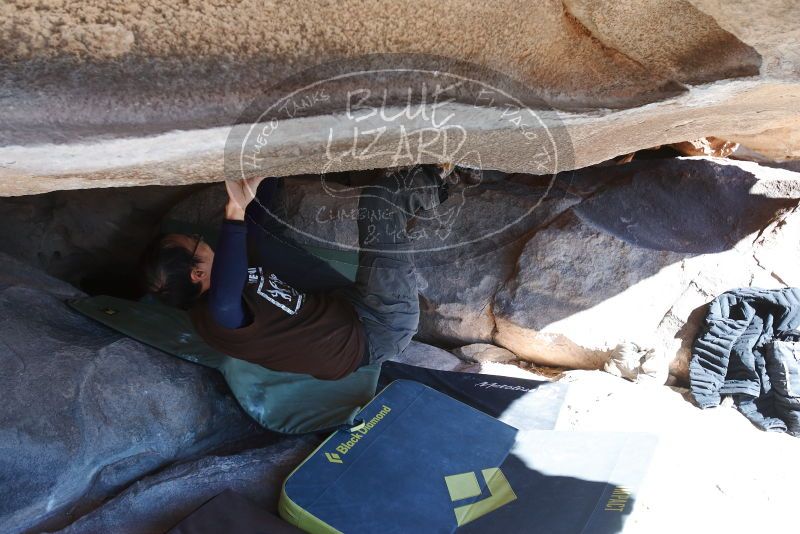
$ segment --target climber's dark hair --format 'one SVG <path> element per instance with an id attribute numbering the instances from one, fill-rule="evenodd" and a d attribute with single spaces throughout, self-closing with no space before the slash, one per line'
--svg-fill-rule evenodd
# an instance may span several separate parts
<path id="1" fill-rule="evenodd" d="M 144 252 L 141 259 L 142 289 L 165 304 L 183 309 L 188 310 L 201 294 L 201 285 L 191 281 L 191 271 L 198 263 L 198 258 L 185 248 L 179 245 L 166 240 L 166 234 L 159 234 L 150 243 Z"/>

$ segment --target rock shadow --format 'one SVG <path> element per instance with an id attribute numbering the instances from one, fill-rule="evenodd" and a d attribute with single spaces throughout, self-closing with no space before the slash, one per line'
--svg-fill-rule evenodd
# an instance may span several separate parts
<path id="1" fill-rule="evenodd" d="M 717 163 L 706 159 L 684 159 L 680 158 L 637 162 L 611 167 L 594 168 L 562 175 L 563 188 L 581 195 L 584 200 L 530 238 L 518 259 L 515 273 L 495 297 L 495 315 L 525 328 L 540 330 L 548 325 L 594 307 L 642 282 L 646 282 L 667 267 L 699 255 L 722 253 L 733 248 L 744 239 L 764 229 L 781 211 L 797 205 L 798 201 L 780 192 L 781 183 L 763 180 L 738 165 Z M 669 299 L 670 283 L 685 283 L 673 278 L 643 288 L 639 296 L 650 300 Z"/>

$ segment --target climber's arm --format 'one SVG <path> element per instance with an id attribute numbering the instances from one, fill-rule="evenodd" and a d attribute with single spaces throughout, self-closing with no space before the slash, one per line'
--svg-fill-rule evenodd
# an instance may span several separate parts
<path id="1" fill-rule="evenodd" d="M 245 210 L 263 178 L 226 182 L 229 199 L 225 209 L 225 216 L 213 262 L 208 301 L 210 315 L 217 324 L 225 328 L 242 328 L 253 320 L 243 300 L 243 291 L 247 282 L 248 272 L 247 249 L 247 228 L 244 222 Z"/>

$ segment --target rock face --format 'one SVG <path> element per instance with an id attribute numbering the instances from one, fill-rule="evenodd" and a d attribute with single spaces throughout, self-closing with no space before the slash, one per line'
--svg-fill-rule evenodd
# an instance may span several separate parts
<path id="1" fill-rule="evenodd" d="M 292 470 L 312 451 L 318 440 L 310 438 L 283 438 L 277 443 L 227 456 L 209 456 L 172 467 L 148 477 L 141 479 L 104 505 L 58 532 L 75 534 L 93 532 L 113 532 L 123 534 L 143 534 L 167 531 L 205 502 L 226 490 L 232 490 L 244 495 L 260 507 L 275 512 L 282 483 Z"/>
<path id="2" fill-rule="evenodd" d="M 451 353 L 439 348 L 414 341 L 412 341 L 402 354 L 392 359 L 394 360 L 411 365 L 433 369 L 448 371 L 456 371 L 461 370 L 465 367 L 462 361 Z"/>
<path id="3" fill-rule="evenodd" d="M 62 299 L 81 295 L 70 286 L 41 274 L 3 254 L 0 278 L 0 345 L 2 404 L 0 411 L 0 475 L 5 482 L 0 487 L 0 529 L 4 532 L 40 531 L 64 526 L 142 477 L 174 463 L 217 450 L 221 452 L 239 442 L 268 443 L 273 438 L 265 434 L 237 406 L 220 377 L 206 369 L 186 363 L 132 341 L 70 310 Z"/>
<path id="4" fill-rule="evenodd" d="M 641 160 L 624 165 L 599 166 L 550 177 L 497 173 L 454 184 L 443 215 L 424 214 L 414 228 L 422 315 L 418 340 L 447 349 L 490 342 L 536 364 L 600 369 L 615 345 L 627 341 L 654 348 L 672 363 L 673 377 L 685 380 L 690 347 L 703 316 L 703 306 L 721 292 L 740 286 L 778 287 L 800 284 L 795 267 L 800 259 L 800 221 L 794 208 L 800 195 L 798 173 L 752 163 L 710 158 Z M 6 251 L 43 268 L 60 268 L 58 275 L 78 280 L 81 267 L 94 262 L 96 269 L 114 271 L 114 250 L 138 239 L 142 248 L 145 232 L 132 232 L 128 213 L 146 214 L 147 202 L 164 203 L 170 199 L 138 199 L 136 189 L 126 202 L 101 191 L 99 214 L 90 215 L 92 202 L 68 191 L 27 199 L 5 199 L 6 213 L 18 220 L 3 245 Z M 292 236 L 319 246 L 356 247 L 357 194 L 335 195 L 330 188 L 369 181 L 369 175 L 349 174 L 287 178 L 285 209 Z M 212 221 L 219 217 L 226 193 L 220 184 L 193 195 L 179 207 L 199 221 Z M 441 350 L 420 364 L 456 368 L 460 363 Z M 23 240 L 22 235 L 50 235 L 58 227 L 63 241 Z M 67 261 L 56 262 L 46 253 L 56 246 Z M 76 195 L 74 203 L 46 199 L 52 196 Z M 85 213 L 83 225 L 74 228 L 79 213 Z M 81 238 L 88 231 L 94 242 Z"/>
<path id="5" fill-rule="evenodd" d="M 545 229 L 535 234 L 526 244 L 518 260 L 516 274 L 497 293 L 494 309 L 496 325 L 495 342 L 535 362 L 573 367 L 599 367 L 617 342 L 639 341 L 666 353 L 672 362 L 672 374 L 685 379 L 688 351 L 703 315 L 703 306 L 715 295 L 738 286 L 783 287 L 784 282 L 758 261 L 764 247 L 756 238 L 760 235 L 785 251 L 782 261 L 771 255 L 772 261 L 784 264 L 782 270 L 790 270 L 790 258 L 796 255 L 797 243 L 778 235 L 793 224 L 796 193 L 781 192 L 798 178 L 787 172 L 774 181 L 763 168 L 764 180 L 758 180 L 759 170 L 751 166 L 724 165 L 706 160 L 672 160 L 653 165 L 616 168 L 628 177 L 598 192 Z"/>
<path id="6" fill-rule="evenodd" d="M 464 204 L 453 219 L 447 239 L 436 238 L 437 221 L 425 218 L 414 228 L 424 236 L 417 241 L 417 259 L 422 316 L 418 338 L 427 343 L 453 348 L 474 343 L 493 343 L 537 364 L 583 368 L 600 368 L 616 344 L 629 340 L 655 349 L 672 363 L 672 375 L 685 380 L 689 349 L 703 315 L 703 306 L 721 292 L 740 286 L 781 287 L 798 277 L 794 274 L 798 253 L 795 205 L 800 197 L 800 174 L 751 163 L 709 158 L 681 158 L 643 161 L 563 173 L 552 184 L 530 175 L 515 175 L 455 192 L 453 202 Z M 354 213 L 356 198 L 336 198 L 322 191 L 319 177 L 286 182 L 290 200 L 289 219 L 295 227 L 331 243 L 356 245 L 356 230 L 352 218 L 330 215 Z"/>
<path id="7" fill-rule="evenodd" d="M 452 351 L 455 355 L 464 360 L 480 363 L 488 362 L 503 363 L 507 363 L 516 359 L 516 355 L 506 349 L 490 344 L 473 344 L 460 347 Z"/>
<path id="8" fill-rule="evenodd" d="M 398 360 L 443 369 L 527 375 L 510 361 L 598 369 L 619 342 L 654 348 L 671 362 L 672 381 L 686 380 L 689 351 L 709 300 L 736 286 L 800 286 L 800 174 L 777 168 L 710 158 L 673 159 L 609 165 L 609 159 L 645 148 L 712 138 L 720 143 L 682 148 L 689 153 L 740 154 L 761 162 L 800 158 L 800 8 L 795 1 L 601 0 L 382 2 L 266 3 L 253 0 L 215 5 L 92 2 L 72 3 L 13 0 L 0 6 L 0 196 L 51 195 L 0 202 L 4 224 L 0 234 L 0 532 L 160 532 L 222 489 L 235 488 L 265 507 L 272 507 L 282 478 L 315 443 L 312 439 L 277 440 L 245 417 L 217 375 L 129 340 L 69 310 L 62 300 L 82 293 L 32 267 L 75 283 L 103 273 L 118 284 L 164 210 L 184 194 L 183 190 L 94 191 L 91 201 L 61 190 L 198 184 L 256 175 L 289 176 L 287 216 L 300 236 L 352 248 L 356 243 L 351 188 L 363 177 L 330 173 L 439 162 L 504 171 L 454 184 L 448 206 L 415 226 L 422 316 L 419 336 Z M 685 530 L 687 516 L 697 531 L 785 530 L 796 493 L 780 484 L 799 478 L 796 441 L 758 431 L 727 407 L 700 413 L 670 389 L 633 385 L 599 372 L 577 371 L 562 380 L 571 389 L 557 429 L 568 431 L 652 431 L 662 443 L 630 523 L 641 532 Z M 756 522 L 741 516 L 742 509 L 759 510 Z M 759 461 L 742 468 L 744 450 Z M 321 172 L 337 187 L 320 189 Z"/>
<path id="9" fill-rule="evenodd" d="M 0 251 L 11 255 L 55 277 L 66 281 L 91 293 L 112 293 L 122 296 L 134 295 L 137 288 L 137 265 L 139 256 L 144 249 L 162 216 L 175 202 L 197 190 L 197 187 L 141 187 L 117 189 L 96 189 L 88 195 L 80 191 L 59 191 L 48 194 L 21 198 L 0 198 L 0 219 L 14 223 L 0 225 Z"/>
<path id="10" fill-rule="evenodd" d="M 258 121 L 264 106 L 247 107 L 261 97 L 270 102 L 320 78 L 308 69 L 321 63 L 338 64 L 326 72 L 335 76 L 358 69 L 341 65 L 359 59 L 373 70 L 421 67 L 433 55 L 436 71 L 459 73 L 458 62 L 470 62 L 473 77 L 497 89 L 507 88 L 505 77 L 519 81 L 521 102 L 538 115 L 525 132 L 542 137 L 554 132 L 560 154 L 555 166 L 559 170 L 579 168 L 643 148 L 710 136 L 747 144 L 774 157 L 798 156 L 796 111 L 800 101 L 798 33 L 800 12 L 794 2 L 718 2 L 714 0 L 670 0 L 661 2 L 550 0 L 528 4 L 505 0 L 480 6 L 461 0 L 388 7 L 379 2 L 339 2 L 328 5 L 294 4 L 291 9 L 249 1 L 198 9 L 184 5 L 156 6 L 144 1 L 119 5 L 97 0 L 86 6 L 51 4 L 34 7 L 23 1 L 6 2 L 0 18 L 0 85 L 4 99 L 0 119 L 0 195 L 18 195 L 62 189 L 134 185 L 171 185 L 221 180 L 226 173 L 225 144 L 232 124 L 242 115 L 245 123 Z M 432 125 L 418 117 L 402 116 L 404 88 L 377 75 L 352 85 L 342 81 L 315 95 L 291 101 L 263 153 L 269 157 L 254 172 L 288 176 L 310 172 L 378 168 L 394 165 L 399 141 Z M 458 125 L 469 138 L 460 156 L 479 152 L 483 168 L 540 173 L 536 154 L 497 98 L 482 98 L 482 89 L 465 87 L 441 110 L 456 113 Z M 356 129 L 347 105 L 348 90 L 380 93 L 389 88 L 386 111 L 396 120 L 358 122 L 358 132 L 388 125 L 380 140 L 356 135 L 357 152 L 349 152 Z M 409 159 L 429 161 L 451 159 L 441 138 L 415 147 Z M 330 147 L 346 151 L 344 158 L 330 158 Z"/>
<path id="11" fill-rule="evenodd" d="M 0 529 L 4 532 L 115 532 L 141 534 L 165 531 L 208 499 L 226 489 L 238 490 L 265 509 L 274 509 L 281 482 L 318 442 L 316 438 L 277 438 L 257 429 L 235 405 L 217 374 L 181 361 L 127 339 L 69 310 L 62 300 L 82 295 L 78 290 L 3 254 L 0 278 L 0 385 L 4 394 L 0 418 Z M 795 438 L 758 431 L 739 413 L 724 406 L 706 411 L 695 409 L 675 389 L 633 384 L 599 371 L 574 371 L 567 374 L 532 405 L 517 406 L 502 416 L 513 423 L 515 415 L 560 412 L 555 430 L 597 439 L 607 432 L 649 432 L 660 441 L 627 524 L 636 532 L 675 531 L 685 527 L 686 513 L 706 531 L 722 526 L 734 531 L 766 525 L 777 531 L 784 529 L 794 494 L 784 484 L 800 476 L 797 471 Z M 792 248 L 786 265 L 786 241 L 800 236 L 800 220 L 794 207 L 768 223 L 755 239 L 750 235 L 728 252 L 689 256 L 683 263 L 704 259 L 703 267 L 660 322 L 658 333 L 676 327 L 697 299 L 740 274 L 761 285 L 769 278 L 796 284 L 796 265 L 800 252 Z M 453 352 L 480 363 L 468 364 L 446 351 L 414 341 L 399 361 L 450 369 L 537 378 L 518 367 L 501 363 L 514 355 L 496 346 L 481 344 L 464 345 Z M 760 462 L 744 476 L 740 468 L 742 451 L 756 451 Z M 786 185 L 777 179 L 761 192 L 774 197 Z M 562 215 L 577 225 L 579 204 Z M 755 265 L 730 262 L 731 257 L 743 259 L 747 251 Z M 579 179 L 573 182 L 575 195 L 586 194 Z M 736 511 L 746 508 L 760 511 L 744 518 Z M 725 183 L 736 188 L 736 174 L 726 176 Z M 540 458 L 543 464 L 557 464 L 553 458 Z M 681 328 L 691 330 L 691 317 Z M 685 514 L 673 513 L 682 506 Z"/>

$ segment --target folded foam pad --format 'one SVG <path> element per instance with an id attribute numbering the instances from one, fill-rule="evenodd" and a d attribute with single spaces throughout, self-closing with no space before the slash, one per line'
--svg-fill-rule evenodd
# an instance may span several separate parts
<path id="1" fill-rule="evenodd" d="M 352 423 L 356 414 L 374 396 L 380 368 L 377 364 L 366 366 L 339 380 L 320 380 L 305 374 L 274 371 L 218 352 L 203 342 L 193 328 L 187 313 L 182 310 L 153 302 L 138 302 L 107 296 L 96 296 L 68 301 L 72 308 L 132 338 L 185 360 L 213 368 L 221 372 L 241 407 L 263 427 L 282 433 L 295 434 L 321 431 Z"/>
<path id="2" fill-rule="evenodd" d="M 289 522 L 310 533 L 352 532 L 365 533 L 528 533 L 532 532 L 609 534 L 619 532 L 632 511 L 657 440 L 652 435 L 639 433 L 579 432 L 516 429 L 421 384 L 400 379 L 387 386 L 357 417 L 364 426 L 335 432 L 286 479 L 279 504 L 279 514 Z"/>
<path id="3" fill-rule="evenodd" d="M 379 390 L 396 380 L 404 379 L 419 382 L 501 420 L 521 430 L 547 430 L 555 428 L 568 388 L 566 383 L 494 375 L 437 370 L 414 366 L 393 361 L 388 361 L 383 364 L 378 383 Z"/>
<path id="4" fill-rule="evenodd" d="M 399 379 L 389 385 L 359 413 L 360 425 L 352 429 L 336 431 L 286 479 L 279 504 L 279 512 L 284 519 L 308 532 L 317 533 L 342 532 L 421 532 L 454 532 L 457 527 L 516 499 L 498 467 L 504 462 L 514 444 L 517 430 L 479 411 L 419 383 Z"/>

